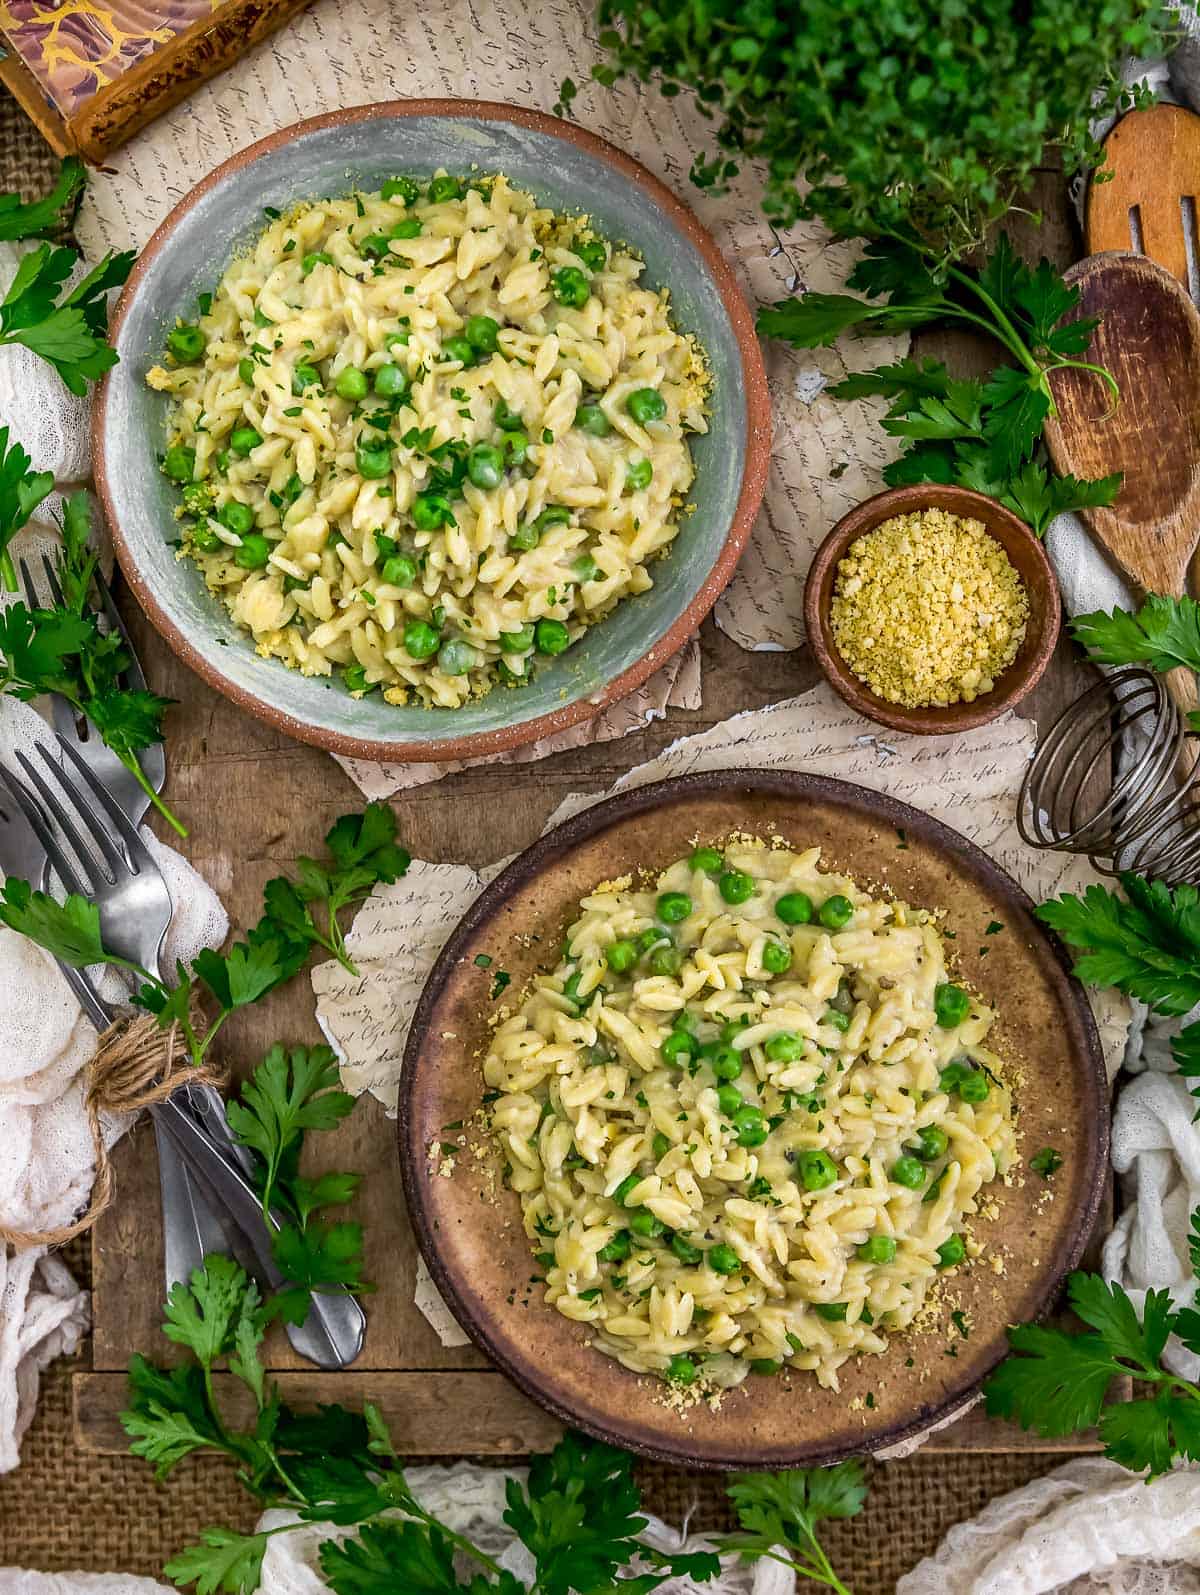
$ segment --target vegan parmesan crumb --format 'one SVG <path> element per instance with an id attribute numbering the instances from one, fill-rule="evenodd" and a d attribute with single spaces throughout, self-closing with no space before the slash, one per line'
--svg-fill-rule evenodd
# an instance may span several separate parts
<path id="1" fill-rule="evenodd" d="M 911 708 L 941 706 L 973 700 L 989 691 L 1015 658 L 1026 631 L 1029 609 L 1025 587 L 1002 546 L 978 520 L 962 518 L 936 508 L 891 518 L 852 542 L 837 567 L 830 619 L 835 645 L 850 670 L 883 700 Z"/>

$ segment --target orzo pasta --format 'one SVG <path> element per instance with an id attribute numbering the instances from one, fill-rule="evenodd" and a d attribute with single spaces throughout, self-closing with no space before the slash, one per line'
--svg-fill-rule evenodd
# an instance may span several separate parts
<path id="1" fill-rule="evenodd" d="M 496 683 L 526 683 L 538 657 L 560 654 L 624 597 L 652 586 L 649 565 L 675 538 L 693 475 L 686 434 L 705 430 L 706 365 L 697 345 L 672 327 L 666 294 L 639 287 L 640 260 L 596 234 L 587 218 L 557 215 L 498 175 L 465 182 L 440 174 L 427 184 L 396 177 L 377 193 L 303 204 L 269 222 L 253 249 L 233 261 L 195 322 L 176 325 L 149 383 L 174 395 L 164 470 L 183 487 L 182 548 L 264 653 L 315 676 L 340 671 L 353 694 L 381 690 L 388 701 L 454 707 Z"/>
<path id="2" fill-rule="evenodd" d="M 594 1329 L 596 1344 L 631 1369 L 698 1386 L 732 1386 L 749 1372 L 774 1374 L 788 1364 L 837 1389 L 837 1369 L 848 1357 L 886 1351 L 889 1334 L 913 1322 L 933 1281 L 980 1250 L 962 1229 L 987 1183 L 1003 1175 L 1015 1155 L 1012 1104 L 986 1040 L 995 1015 L 949 978 L 942 935 L 930 912 L 865 894 L 851 879 L 821 870 L 817 848 L 802 852 L 742 842 L 698 849 L 663 872 L 654 890 L 614 882 L 583 898 L 555 972 L 535 978 L 518 1011 L 497 1026 L 484 1067 L 493 1123 L 553 1305 Z"/>

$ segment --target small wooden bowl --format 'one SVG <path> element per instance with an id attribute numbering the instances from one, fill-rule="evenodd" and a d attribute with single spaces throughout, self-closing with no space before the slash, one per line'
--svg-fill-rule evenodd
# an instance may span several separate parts
<path id="1" fill-rule="evenodd" d="M 1039 681 L 1053 653 L 1060 627 L 1061 601 L 1057 580 L 1042 544 L 1028 526 L 994 500 L 976 492 L 950 485 L 921 484 L 887 490 L 863 502 L 841 519 L 819 547 L 810 569 L 805 590 L 804 613 L 808 638 L 821 669 L 838 694 L 862 715 L 895 731 L 941 736 L 974 728 L 994 720 L 1025 698 Z M 852 672 L 837 650 L 829 620 L 837 568 L 846 551 L 857 538 L 894 516 L 934 508 L 982 522 L 990 534 L 1002 545 L 1026 588 L 1030 609 L 1026 634 L 1016 657 L 989 693 L 948 706 L 910 709 L 881 698 Z"/>

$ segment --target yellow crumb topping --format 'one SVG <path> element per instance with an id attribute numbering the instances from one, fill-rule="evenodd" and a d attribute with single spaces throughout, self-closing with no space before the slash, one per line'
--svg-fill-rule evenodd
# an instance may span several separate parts
<path id="1" fill-rule="evenodd" d="M 1025 634 L 1030 605 L 1022 582 L 1001 544 L 977 521 L 932 508 L 891 518 L 853 542 L 837 566 L 830 624 L 838 651 L 853 673 L 883 699 L 908 707 L 942 706 L 973 699 L 992 690 L 998 677 L 1014 660 Z"/>

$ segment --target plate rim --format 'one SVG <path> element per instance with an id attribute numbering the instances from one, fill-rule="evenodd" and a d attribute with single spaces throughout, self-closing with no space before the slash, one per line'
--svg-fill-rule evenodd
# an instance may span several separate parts
<path id="1" fill-rule="evenodd" d="M 528 721 L 424 742 L 363 737 L 305 721 L 229 679 L 201 644 L 187 637 L 146 581 L 116 516 L 109 476 L 120 469 L 120 438 L 108 445 L 109 407 L 118 384 L 128 379 L 119 366 L 106 373 L 95 389 L 89 417 L 95 486 L 122 573 L 146 615 L 177 656 L 208 685 L 249 714 L 300 741 L 346 757 L 385 762 L 431 762 L 484 757 L 526 746 L 593 718 L 634 691 L 682 649 L 728 585 L 758 515 L 771 461 L 772 413 L 765 363 L 750 309 L 733 271 L 711 234 L 687 204 L 644 165 L 606 139 L 574 123 L 525 107 L 483 99 L 431 97 L 380 101 L 335 110 L 295 122 L 239 150 L 211 170 L 171 208 L 139 252 L 110 320 L 109 339 L 115 349 L 144 277 L 182 219 L 204 195 L 245 166 L 303 136 L 344 125 L 376 120 L 427 117 L 507 123 L 572 144 L 616 169 L 647 194 L 698 252 L 721 300 L 739 351 L 738 371 L 745 401 L 744 461 L 739 492 L 722 545 L 703 582 L 675 621 L 620 674 L 596 689 Z"/>
<path id="2" fill-rule="evenodd" d="M 622 790 L 589 806 L 538 837 L 484 887 L 459 921 L 429 971 L 409 1027 L 398 1086 L 397 1142 L 406 1210 L 422 1259 L 458 1324 L 495 1367 L 533 1401 L 565 1424 L 619 1448 L 663 1462 L 715 1471 L 826 1465 L 861 1452 L 837 1444 L 824 1450 L 810 1446 L 786 1455 L 729 1452 L 713 1446 L 697 1451 L 698 1435 L 681 1433 L 679 1445 L 649 1443 L 623 1434 L 618 1417 L 607 1424 L 582 1418 L 571 1406 L 528 1374 L 476 1315 L 470 1297 L 441 1259 L 426 1202 L 425 1150 L 415 1142 L 411 1107 L 424 1036 L 462 948 L 505 903 L 513 889 L 524 885 L 582 842 L 620 822 L 668 803 L 737 791 L 837 803 L 920 837 L 958 862 L 961 857 L 999 894 L 1028 914 L 1063 978 L 1081 1030 L 1083 1076 L 1088 1090 L 1080 1102 L 1093 1140 L 1086 1194 L 1044 1274 L 1029 1322 L 1040 1322 L 1052 1308 L 1068 1275 L 1078 1266 L 1098 1218 L 1108 1166 L 1111 1110 L 1108 1080 L 1096 1020 L 1084 988 L 1073 973 L 1069 953 L 1057 934 L 1034 917 L 1035 903 L 1025 889 L 977 845 L 945 823 L 885 793 L 832 776 L 754 767 L 743 770 L 696 771 Z M 871 1440 L 875 1454 L 962 1414 L 1007 1353 L 1004 1349 L 982 1367 Z"/>

